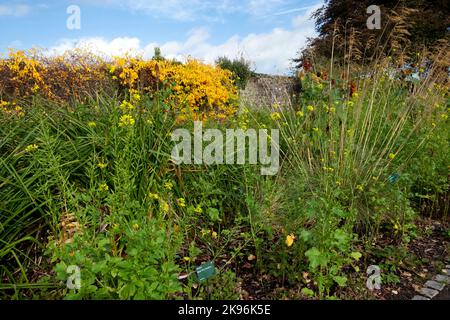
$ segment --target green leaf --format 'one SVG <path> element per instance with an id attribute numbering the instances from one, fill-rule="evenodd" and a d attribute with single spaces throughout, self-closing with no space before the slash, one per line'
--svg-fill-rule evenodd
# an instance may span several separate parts
<path id="1" fill-rule="evenodd" d="M 308 257 L 310 264 L 311 269 L 315 269 L 319 266 L 325 267 L 326 266 L 328 262 L 328 258 L 326 254 L 320 251 L 315 247 L 314 247 L 310 249 L 304 254 Z"/>
<path id="2" fill-rule="evenodd" d="M 314 291 L 311 290 L 311 289 L 304 287 L 306 288 L 302 288 L 301 291 L 302 294 L 308 297 L 313 297 L 314 295 Z"/>
<path id="3" fill-rule="evenodd" d="M 93 265 L 91 269 L 93 273 L 98 273 L 106 269 L 107 269 L 107 265 L 106 261 L 99 261 L 101 262 L 91 264 Z"/>
<path id="4" fill-rule="evenodd" d="M 208 208 L 207 211 L 208 216 L 210 217 L 211 221 L 215 222 L 216 221 L 221 221 L 220 216 L 218 215 L 220 215 L 219 211 L 215 208 Z"/>
<path id="5" fill-rule="evenodd" d="M 128 299 L 132 297 L 135 294 L 136 290 L 135 286 L 132 284 L 125 284 L 119 291 L 119 298 L 122 299 Z"/>
<path id="6" fill-rule="evenodd" d="M 80 295 L 81 294 L 75 293 L 68 293 L 64 298 L 64 300 L 80 300 L 82 299 Z"/>
<path id="7" fill-rule="evenodd" d="M 353 259 L 358 261 L 362 256 L 363 255 L 359 252 L 355 251 L 356 252 L 352 252 L 350 255 Z"/>
<path id="8" fill-rule="evenodd" d="M 334 232 L 334 238 L 340 243 L 344 243 L 346 242 L 348 238 L 348 233 L 341 229 L 336 229 Z"/>
<path id="9" fill-rule="evenodd" d="M 310 239 L 312 235 L 310 231 L 303 229 L 299 232 L 299 239 L 303 240 L 303 242 L 308 242 Z"/>
<path id="10" fill-rule="evenodd" d="M 98 240 L 98 245 L 99 249 L 104 250 L 105 250 L 105 247 L 110 245 L 110 240 L 106 238 L 105 238 Z"/>
<path id="11" fill-rule="evenodd" d="M 55 268 L 54 268 L 57 275 L 57 277 L 55 277 L 59 280 L 66 280 L 68 275 L 67 272 L 67 266 L 63 261 L 57 264 L 56 264 Z"/>
<path id="12" fill-rule="evenodd" d="M 338 285 L 342 287 L 346 285 L 347 279 L 345 276 L 334 276 L 333 279 Z"/>

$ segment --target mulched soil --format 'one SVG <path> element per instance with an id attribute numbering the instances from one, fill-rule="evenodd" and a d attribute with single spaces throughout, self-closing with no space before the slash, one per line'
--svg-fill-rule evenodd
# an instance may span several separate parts
<path id="1" fill-rule="evenodd" d="M 348 286 L 343 289 L 338 289 L 334 292 L 340 299 L 410 300 L 423 286 L 426 281 L 432 279 L 435 275 L 440 273 L 446 262 L 450 257 L 450 238 L 448 234 L 448 222 L 444 223 L 434 219 L 426 218 L 419 218 L 416 223 L 418 236 L 411 241 L 400 253 L 396 253 L 397 245 L 391 237 L 386 235 L 377 239 L 375 248 L 382 250 L 387 247 L 393 248 L 393 256 L 386 255 L 381 257 L 373 252 L 366 257 L 365 262 L 361 261 L 359 274 L 350 269 Z M 236 272 L 241 281 L 238 289 L 240 293 L 241 299 L 251 300 L 262 299 L 308 299 L 299 292 L 308 279 L 302 284 L 289 284 L 286 279 L 265 274 L 257 274 L 252 263 L 246 263 L 243 267 L 240 263 L 234 266 Z M 365 284 L 367 278 L 364 266 L 379 264 L 383 267 L 394 266 L 385 275 L 389 283 L 383 282 L 380 290 L 369 291 Z M 440 295 L 438 299 L 450 299 L 450 292 L 448 289 Z M 382 267 L 382 279 L 384 276 Z"/>
<path id="2" fill-rule="evenodd" d="M 409 300 L 418 293 L 426 281 L 431 279 L 436 275 L 440 273 L 446 262 L 450 257 L 450 238 L 448 234 L 448 222 L 444 223 L 439 221 L 427 218 L 420 218 L 416 223 L 421 235 L 409 243 L 406 249 L 407 255 L 399 261 L 398 268 L 394 273 L 399 277 L 399 283 L 391 284 L 382 284 L 381 290 L 371 292 L 368 298 L 383 300 Z M 379 241 L 378 246 L 389 245 L 389 240 Z M 442 299 L 450 299 L 449 293 L 447 288 L 447 294 L 443 293 L 440 297 Z"/>
<path id="3" fill-rule="evenodd" d="M 446 286 L 437 297 L 433 298 L 433 300 L 450 300 L 450 286 Z"/>

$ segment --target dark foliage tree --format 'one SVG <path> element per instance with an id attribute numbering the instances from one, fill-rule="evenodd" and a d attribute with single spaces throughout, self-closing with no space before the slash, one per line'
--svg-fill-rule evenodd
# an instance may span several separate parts
<path id="1" fill-rule="evenodd" d="M 310 39 L 308 46 L 295 61 L 300 64 L 304 63 L 310 53 L 330 59 L 333 54 L 335 61 L 342 61 L 346 59 L 362 62 L 371 60 L 379 55 L 387 55 L 393 52 L 401 51 L 407 56 L 419 51 L 424 47 L 430 48 L 440 43 L 449 41 L 450 9 L 450 1 L 445 0 L 327 0 L 324 6 L 315 12 L 313 16 L 316 20 L 316 28 L 319 34 L 317 38 Z M 366 12 L 369 5 L 377 5 L 381 10 L 381 29 L 368 29 L 366 22 L 371 14 Z"/>

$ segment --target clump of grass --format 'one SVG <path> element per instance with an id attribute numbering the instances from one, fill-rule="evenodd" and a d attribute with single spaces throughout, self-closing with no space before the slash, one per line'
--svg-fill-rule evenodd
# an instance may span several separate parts
<path id="1" fill-rule="evenodd" d="M 292 231 L 298 241 L 297 253 L 307 261 L 310 270 L 318 279 L 317 288 L 321 296 L 330 294 L 330 289 L 337 285 L 345 285 L 345 276 L 340 272 L 344 267 L 355 263 L 360 254 L 355 252 L 357 244 L 371 245 L 381 232 L 389 232 L 389 236 L 401 242 L 409 239 L 409 233 L 415 214 L 410 203 L 413 181 L 426 180 L 426 176 L 410 170 L 409 166 L 421 158 L 421 166 L 428 166 L 423 156 L 432 148 L 438 159 L 448 158 L 448 151 L 432 147 L 435 136 L 444 146 L 448 144 L 448 111 L 445 106 L 448 102 L 448 91 L 425 74 L 413 85 L 415 89 L 411 92 L 401 77 L 401 71 L 387 58 L 365 68 L 358 67 L 358 73 L 350 73 L 351 68 L 334 66 L 329 70 L 318 73 L 306 72 L 301 75 L 303 91 L 298 101 L 290 105 L 272 108 L 271 117 L 281 131 L 281 148 L 284 152 L 283 173 L 288 187 L 282 210 L 288 235 Z M 440 177 L 440 190 L 448 190 L 448 180 L 445 173 L 445 166 L 441 162 L 439 172 L 433 172 L 435 177 Z M 338 78 L 335 74 L 344 74 L 346 78 Z M 299 268 L 304 267 L 300 261 Z"/>

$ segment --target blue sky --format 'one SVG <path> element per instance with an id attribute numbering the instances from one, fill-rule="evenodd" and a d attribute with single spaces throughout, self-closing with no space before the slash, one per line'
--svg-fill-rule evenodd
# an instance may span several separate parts
<path id="1" fill-rule="evenodd" d="M 163 1 L 151 0 L 81 0 L 77 1 L 55 0 L 0 0 L 0 52 L 5 53 L 10 46 L 16 49 L 41 48 L 50 54 L 59 53 L 77 47 L 83 47 L 104 55 L 120 54 L 127 51 L 151 58 L 155 46 L 161 47 L 164 56 L 181 60 L 191 56 L 210 63 L 220 56 L 224 55 L 234 57 L 242 55 L 253 62 L 256 71 L 265 73 L 284 74 L 289 72 L 290 60 L 305 45 L 307 38 L 315 35 L 313 20 L 309 19 L 312 12 L 323 4 L 323 0 L 167 0 Z M 74 4 L 80 8 L 81 29 L 77 30 L 69 30 L 65 23 L 70 16 L 66 9 Z"/>

